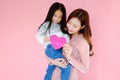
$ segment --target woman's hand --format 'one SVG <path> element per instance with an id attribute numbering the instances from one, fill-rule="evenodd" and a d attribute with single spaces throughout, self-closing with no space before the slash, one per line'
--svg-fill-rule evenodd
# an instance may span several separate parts
<path id="1" fill-rule="evenodd" d="M 66 43 L 65 45 L 64 43 L 63 50 L 63 55 L 67 58 L 71 56 L 73 49 L 73 48 L 70 44 Z"/>
<path id="2" fill-rule="evenodd" d="M 57 58 L 57 59 L 52 60 L 52 64 L 56 65 L 63 68 L 66 68 L 67 63 L 65 59 L 61 58 Z"/>
<path id="3" fill-rule="evenodd" d="M 50 40 L 49 36 L 45 36 L 44 38 L 44 42 L 49 42 Z"/>

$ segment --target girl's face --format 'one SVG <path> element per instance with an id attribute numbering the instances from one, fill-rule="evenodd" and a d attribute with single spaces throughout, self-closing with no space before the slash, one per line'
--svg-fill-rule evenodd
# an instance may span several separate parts
<path id="1" fill-rule="evenodd" d="M 72 35 L 77 34 L 78 34 L 78 33 L 82 26 L 81 27 L 81 22 L 76 18 L 72 18 L 67 22 L 67 27 L 69 35 L 70 34 L 74 34 Z"/>
<path id="2" fill-rule="evenodd" d="M 61 22 L 63 14 L 62 13 L 60 10 L 56 10 L 52 18 L 52 22 L 56 24 Z"/>

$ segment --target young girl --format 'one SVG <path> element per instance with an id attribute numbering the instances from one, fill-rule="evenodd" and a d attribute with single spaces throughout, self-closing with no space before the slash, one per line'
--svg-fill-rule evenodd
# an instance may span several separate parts
<path id="1" fill-rule="evenodd" d="M 82 9 L 77 9 L 73 11 L 69 16 L 67 22 L 67 29 L 71 39 L 70 42 L 70 43 L 65 44 L 63 47 L 63 54 L 67 59 L 68 61 L 71 65 L 71 69 L 70 80 L 79 80 L 78 78 L 78 74 L 77 72 L 78 70 L 82 72 L 82 73 L 86 73 L 88 71 L 89 65 L 89 56 L 94 54 L 92 53 L 90 53 L 92 49 L 91 34 L 92 36 L 89 22 L 89 17 L 88 12 Z M 56 69 L 56 72 L 54 73 L 59 73 Z M 54 78 L 53 80 L 58 80 Z M 55 74 L 56 76 L 58 75 L 56 74 Z"/>
<path id="2" fill-rule="evenodd" d="M 40 26 L 38 31 L 37 33 L 37 37 L 38 41 L 42 44 L 45 43 L 45 52 L 49 61 L 50 61 L 50 64 L 48 66 L 45 77 L 44 76 L 44 80 L 51 80 L 52 75 L 55 68 L 58 67 L 59 67 L 59 68 L 61 71 L 61 80 L 69 80 L 70 68 L 70 64 L 67 64 L 67 66 L 65 65 L 61 67 L 61 66 L 58 65 L 61 64 L 64 62 L 66 62 L 66 59 L 65 61 L 63 54 L 62 56 L 62 52 L 61 50 L 63 49 L 54 50 L 51 45 L 50 42 L 50 36 L 55 35 L 59 36 L 60 37 L 65 37 L 68 43 L 69 39 L 69 37 L 66 33 L 65 35 L 65 29 L 64 31 L 66 24 L 66 10 L 63 4 L 56 2 L 52 4 L 48 12 L 47 16 L 45 20 L 41 26 Z M 61 56 L 56 58 L 60 58 L 58 59 L 52 59 L 53 57 L 52 58 L 48 56 L 48 55 L 52 56 L 50 55 L 54 56 L 54 54 L 58 54 Z"/>

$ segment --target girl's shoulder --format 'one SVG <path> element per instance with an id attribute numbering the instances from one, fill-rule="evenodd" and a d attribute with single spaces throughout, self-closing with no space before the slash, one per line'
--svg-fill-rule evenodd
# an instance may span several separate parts
<path id="1" fill-rule="evenodd" d="M 47 21 L 45 22 L 40 25 L 40 29 L 42 29 L 47 28 L 50 22 L 51 21 Z"/>
<path id="2" fill-rule="evenodd" d="M 47 25 L 51 22 L 49 21 L 47 21 L 42 24 L 43 25 Z"/>
<path id="3" fill-rule="evenodd" d="M 51 22 L 51 25 L 50 26 L 54 28 L 55 27 L 56 28 L 60 27 L 60 24 L 55 24 Z M 47 21 L 42 24 L 44 26 L 48 25 L 47 26 L 50 24 L 50 21 Z"/>

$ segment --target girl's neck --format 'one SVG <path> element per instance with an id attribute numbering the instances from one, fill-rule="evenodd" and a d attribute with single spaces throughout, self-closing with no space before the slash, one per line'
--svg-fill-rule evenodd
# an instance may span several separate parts
<path id="1" fill-rule="evenodd" d="M 58 25 L 58 23 L 54 23 L 52 22 L 53 25 Z"/>

